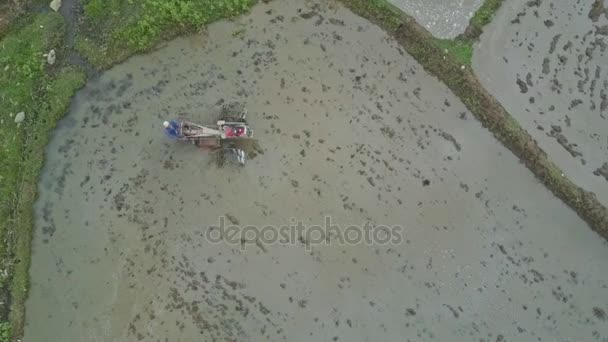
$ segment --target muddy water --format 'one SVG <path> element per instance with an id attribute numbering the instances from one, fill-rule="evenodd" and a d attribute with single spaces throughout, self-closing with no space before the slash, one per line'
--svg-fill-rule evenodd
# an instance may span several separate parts
<path id="1" fill-rule="evenodd" d="M 25 341 L 61 341 L 350 340 L 599 340 L 608 337 L 606 292 L 608 248 L 576 215 L 546 191 L 523 166 L 473 119 L 462 104 L 379 29 L 342 8 L 294 0 L 257 5 L 250 14 L 233 23 L 223 22 L 212 25 L 206 34 L 175 40 L 149 55 L 136 57 L 109 71 L 79 93 L 67 118 L 61 124 L 47 150 L 48 161 L 40 185 Z M 249 119 L 265 151 L 242 168 L 217 168 L 212 158 L 189 146 L 172 144 L 161 133 L 161 120 L 181 112 L 201 122 L 215 118 L 221 102 L 244 101 L 249 109 Z M 310 241 L 296 238 L 293 244 L 212 244 L 204 236 L 222 215 L 241 225 L 288 225 L 293 217 L 307 224 L 321 224 L 328 214 L 340 226 L 366 223 L 403 226 L 403 241 L 393 245 L 342 244 L 332 236 L 329 244 L 308 246 Z"/>
<path id="2" fill-rule="evenodd" d="M 388 0 L 390 2 L 403 11 L 414 17 L 418 23 L 425 27 L 430 33 L 439 38 L 454 38 L 465 31 L 468 25 L 469 21 L 482 4 L 484 0 Z"/>
<path id="3" fill-rule="evenodd" d="M 590 14 L 593 1 L 571 1 L 565 0 L 543 1 L 521 1 L 509 1 L 500 9 L 492 23 L 487 27 L 475 52 L 473 60 L 475 70 L 485 87 L 492 92 L 503 105 L 533 136 L 550 156 L 574 182 L 587 189 L 595 192 L 604 204 L 608 204 L 608 16 Z"/>

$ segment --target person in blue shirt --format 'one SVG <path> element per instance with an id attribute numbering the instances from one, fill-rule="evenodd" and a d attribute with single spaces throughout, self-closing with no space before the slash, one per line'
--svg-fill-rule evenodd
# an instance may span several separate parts
<path id="1" fill-rule="evenodd" d="M 173 120 L 171 121 L 165 121 L 164 120 L 163 125 L 165 128 L 165 132 L 169 138 L 174 139 L 178 139 L 179 137 L 180 124 Z"/>

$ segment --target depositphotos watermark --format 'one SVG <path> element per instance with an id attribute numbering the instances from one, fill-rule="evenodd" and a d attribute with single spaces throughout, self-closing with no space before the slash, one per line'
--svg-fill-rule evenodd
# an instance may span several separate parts
<path id="1" fill-rule="evenodd" d="M 265 245 L 281 244 L 286 245 L 295 245 L 300 244 L 305 245 L 308 250 L 313 246 L 326 244 L 351 245 L 361 244 L 376 245 L 400 244 L 403 240 L 403 228 L 398 225 L 389 226 L 385 225 L 377 225 L 367 222 L 360 225 L 349 225 L 345 226 L 332 223 L 331 217 L 325 216 L 323 225 L 307 225 L 294 218 L 290 218 L 290 224 L 280 225 L 266 225 L 262 226 L 233 224 L 223 216 L 219 216 L 218 224 L 208 228 L 205 234 L 206 241 L 216 244 L 223 243 L 240 246 L 243 250 L 248 245 L 256 245 L 263 249 Z"/>

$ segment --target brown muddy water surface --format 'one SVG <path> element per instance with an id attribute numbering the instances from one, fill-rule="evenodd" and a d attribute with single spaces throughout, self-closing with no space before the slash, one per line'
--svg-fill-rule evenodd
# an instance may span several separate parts
<path id="1" fill-rule="evenodd" d="M 520 162 L 479 125 L 446 87 L 430 76 L 380 29 L 342 8 L 306 1 L 289 0 L 256 5 L 251 13 L 233 22 L 215 23 L 206 34 L 173 41 L 149 55 L 137 56 L 107 72 L 81 90 L 50 143 L 40 187 L 24 341 L 133 341 L 276 340 L 505 341 L 601 341 L 607 338 L 608 247 L 562 202 L 553 197 Z M 216 168 L 212 158 L 191 146 L 173 144 L 162 135 L 162 120 L 181 112 L 201 122 L 214 118 L 222 102 L 243 101 L 265 152 L 243 167 Z M 322 224 L 325 215 L 341 226 L 366 223 L 403 226 L 403 242 L 394 245 L 329 243 L 308 248 L 303 238 L 292 244 L 211 244 L 204 237 L 221 215 L 241 225 L 289 224 L 292 217 L 307 224 Z"/>

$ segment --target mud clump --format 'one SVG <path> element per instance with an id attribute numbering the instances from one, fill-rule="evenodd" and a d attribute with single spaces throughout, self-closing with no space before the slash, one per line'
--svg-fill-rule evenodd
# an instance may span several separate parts
<path id="1" fill-rule="evenodd" d="M 579 105 L 583 103 L 583 101 L 579 99 L 574 99 L 576 100 L 572 100 L 570 106 L 569 105 L 569 110 L 571 110 L 575 108 Z"/>
<path id="2" fill-rule="evenodd" d="M 561 34 L 558 34 L 553 37 L 550 45 L 549 54 L 552 54 L 555 50 L 557 46 L 557 44 L 560 38 L 561 38 Z"/>
<path id="3" fill-rule="evenodd" d="M 226 212 L 225 216 L 228 220 L 228 221 L 234 225 L 239 225 L 240 223 L 240 222 L 234 215 L 227 213 Z"/>
<path id="4" fill-rule="evenodd" d="M 394 130 L 388 126 L 387 126 L 380 128 L 381 133 L 390 139 L 394 138 L 395 134 L 396 134 Z"/>
<path id="5" fill-rule="evenodd" d="M 582 153 L 579 152 L 575 150 L 576 145 L 574 144 L 570 144 L 568 143 L 568 139 L 562 134 L 562 130 L 560 126 L 554 125 L 551 126 L 552 129 L 548 135 L 555 138 L 560 145 L 565 149 L 574 157 L 582 156 Z"/>
<path id="6" fill-rule="evenodd" d="M 444 139 L 452 143 L 457 151 L 461 151 L 461 146 L 451 134 L 444 132 L 442 132 L 441 135 Z"/>
<path id="7" fill-rule="evenodd" d="M 300 14 L 300 17 L 304 19 L 309 19 L 317 15 L 317 13 L 313 11 L 309 12 Z"/>
<path id="8" fill-rule="evenodd" d="M 343 20 L 336 19 L 334 18 L 330 18 L 329 21 L 332 25 L 343 26 L 345 26 L 345 24 Z"/>
<path id="9" fill-rule="evenodd" d="M 114 207 L 117 211 L 121 211 L 125 206 L 125 198 L 124 194 L 120 193 L 118 194 L 117 194 L 113 197 L 114 203 Z"/>
<path id="10" fill-rule="evenodd" d="M 608 10 L 604 5 L 603 0 L 595 0 L 589 13 L 588 16 L 593 22 L 597 22 L 603 13 L 607 20 L 608 18 Z"/>
<path id="11" fill-rule="evenodd" d="M 604 177 L 608 182 L 608 162 L 605 162 L 604 164 L 593 172 L 594 175 Z"/>
<path id="12" fill-rule="evenodd" d="M 593 309 L 593 313 L 596 318 L 601 320 L 604 321 L 606 320 L 606 313 L 603 309 L 598 307 L 594 307 Z"/>
<path id="13" fill-rule="evenodd" d="M 550 62 L 549 58 L 545 58 L 543 59 L 542 70 L 543 74 L 549 74 L 550 72 Z"/>
<path id="14" fill-rule="evenodd" d="M 522 93 L 527 93 L 528 91 L 528 87 L 526 83 L 520 79 L 518 78 L 516 82 L 517 85 L 519 86 L 521 94 Z"/>
<path id="15" fill-rule="evenodd" d="M 532 87 L 533 86 L 532 75 L 533 74 L 529 73 L 526 76 L 526 84 L 530 87 Z"/>

